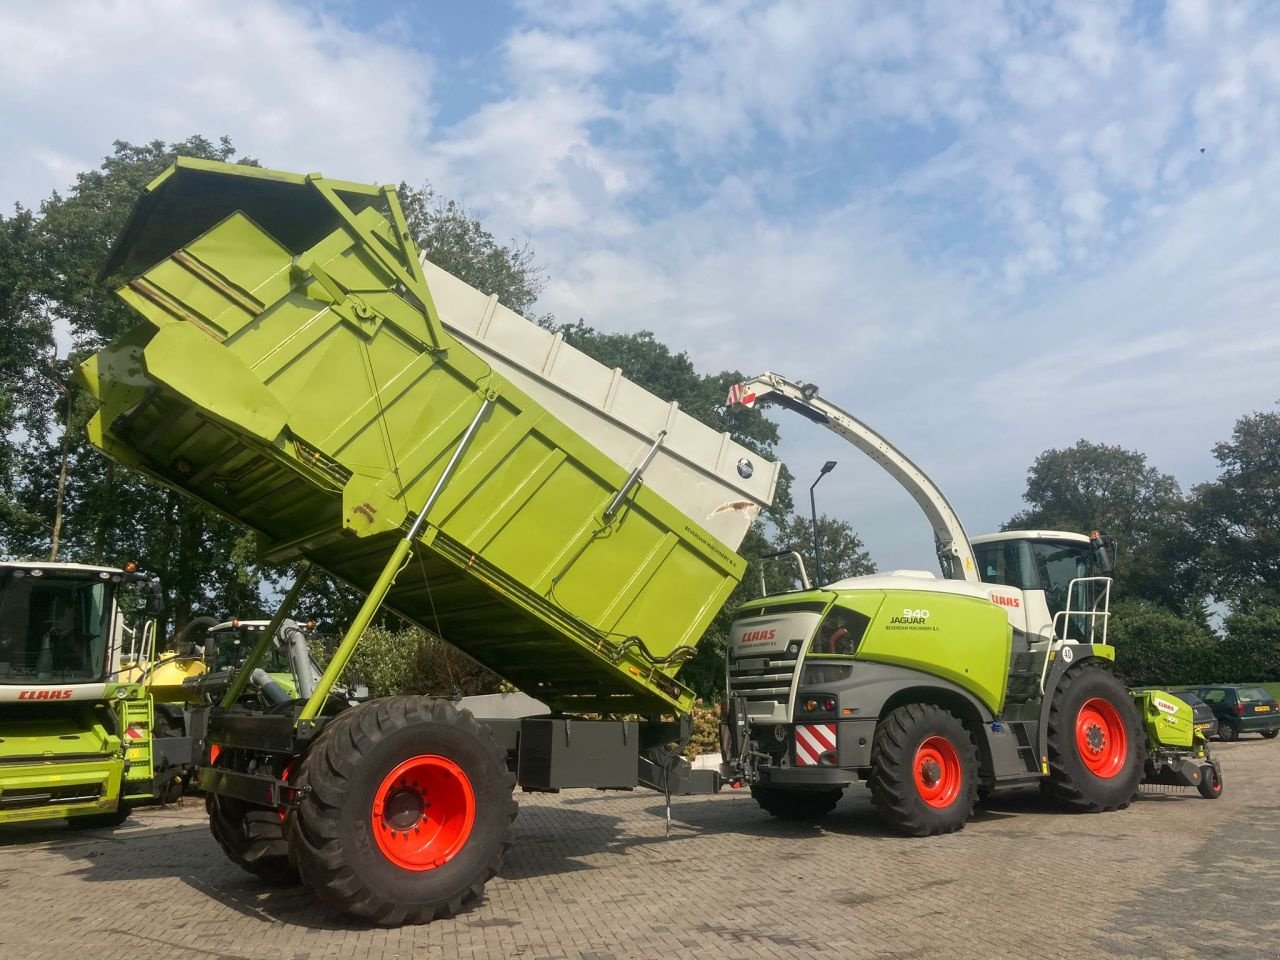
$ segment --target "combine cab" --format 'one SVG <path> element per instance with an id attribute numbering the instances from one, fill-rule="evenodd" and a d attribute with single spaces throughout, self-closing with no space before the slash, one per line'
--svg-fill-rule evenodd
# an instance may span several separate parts
<path id="1" fill-rule="evenodd" d="M 0 822 L 23 822 L 67 818 L 77 827 L 109 826 L 124 822 L 132 802 L 153 799 L 168 783 L 165 757 L 155 755 L 153 703 L 143 684 L 118 681 L 129 634 L 118 600 L 122 586 L 149 578 L 118 569 L 73 564 L 0 562 Z"/>

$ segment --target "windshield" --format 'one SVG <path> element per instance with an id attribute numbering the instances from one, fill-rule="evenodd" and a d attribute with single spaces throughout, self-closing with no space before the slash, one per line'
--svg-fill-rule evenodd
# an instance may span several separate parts
<path id="1" fill-rule="evenodd" d="M 1242 687 L 1237 691 L 1238 699 L 1242 702 L 1268 702 L 1274 698 L 1264 689 L 1259 687 Z"/>
<path id="2" fill-rule="evenodd" d="M 90 682 L 103 680 L 106 676 L 111 592 L 109 581 L 54 575 L 34 570 L 6 570 L 0 576 L 0 684 L 43 682 Z"/>
<path id="3" fill-rule="evenodd" d="M 215 666 L 211 669 L 220 670 L 240 667 L 244 662 L 264 631 L 266 625 L 242 625 L 238 627 L 213 633 Z M 259 665 L 268 673 L 291 673 L 291 668 L 286 655 L 273 644 L 267 651 Z"/>
<path id="4" fill-rule="evenodd" d="M 1044 589 L 1050 613 L 1055 615 L 1067 609 L 1069 598 L 1073 610 L 1089 610 L 1098 599 L 1099 589 L 1095 583 L 1077 586 L 1075 596 L 1067 597 L 1072 580 L 1100 576 L 1092 546 L 1083 542 L 1010 539 L 1005 539 L 973 545 L 982 581 L 1027 590 Z"/>

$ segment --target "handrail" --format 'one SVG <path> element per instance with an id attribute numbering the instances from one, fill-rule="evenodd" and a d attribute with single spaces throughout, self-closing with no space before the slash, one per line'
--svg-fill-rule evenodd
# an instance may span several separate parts
<path id="1" fill-rule="evenodd" d="M 1043 661 L 1040 678 L 1040 689 L 1043 694 L 1049 664 L 1058 651 L 1067 643 L 1088 643 L 1094 645 L 1108 645 L 1109 598 L 1112 581 L 1111 577 L 1082 577 L 1073 579 L 1069 582 L 1066 608 L 1054 615 L 1052 636 Z M 1079 584 L 1081 597 L 1089 596 L 1084 589 L 1085 584 L 1099 584 L 1102 588 L 1090 609 L 1072 607 L 1072 600 Z M 1071 617 L 1088 618 L 1087 636 L 1082 636 L 1077 640 L 1069 637 Z M 1101 639 L 1098 639 L 1099 621 L 1101 626 Z"/>

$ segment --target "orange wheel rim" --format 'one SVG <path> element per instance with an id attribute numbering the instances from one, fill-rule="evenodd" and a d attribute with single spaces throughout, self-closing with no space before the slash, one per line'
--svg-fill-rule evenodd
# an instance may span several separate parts
<path id="1" fill-rule="evenodd" d="M 1076 719 L 1076 742 L 1079 753 L 1087 769 L 1100 779 L 1109 779 L 1118 775 L 1124 768 L 1128 754 L 1126 729 L 1119 711 L 1110 701 L 1100 698 L 1093 698 L 1086 701 L 1081 707 Z"/>
<path id="2" fill-rule="evenodd" d="M 917 749 L 913 765 L 915 785 L 922 800 L 929 806 L 936 809 L 943 809 L 953 804 L 960 792 L 963 782 L 963 769 L 957 752 L 949 740 L 944 737 L 934 735 L 924 740 Z"/>
<path id="3" fill-rule="evenodd" d="M 461 768 L 449 759 L 434 755 L 420 755 L 403 761 L 385 777 L 375 793 L 371 814 L 372 831 L 379 850 L 392 863 L 407 870 L 422 871 L 438 868 L 451 859 L 465 846 L 475 822 L 475 794 L 469 779 Z"/>

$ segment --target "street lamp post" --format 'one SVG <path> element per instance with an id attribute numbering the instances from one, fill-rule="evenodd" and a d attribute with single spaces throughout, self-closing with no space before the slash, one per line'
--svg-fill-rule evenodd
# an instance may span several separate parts
<path id="1" fill-rule="evenodd" d="M 814 578 L 815 584 L 820 586 L 823 582 L 819 529 L 816 508 L 815 488 L 822 478 L 834 469 L 837 465 L 836 461 L 828 460 L 823 465 L 818 476 L 810 487 L 811 512 L 814 555 Z"/>

